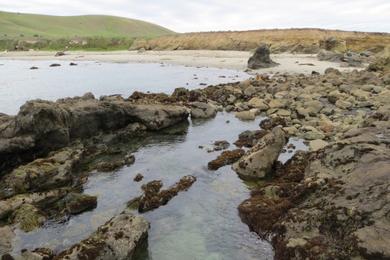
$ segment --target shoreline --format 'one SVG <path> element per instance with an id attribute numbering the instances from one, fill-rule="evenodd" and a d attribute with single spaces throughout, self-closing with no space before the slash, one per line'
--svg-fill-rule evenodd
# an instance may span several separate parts
<path id="1" fill-rule="evenodd" d="M 247 69 L 247 61 L 252 53 L 245 51 L 224 51 L 202 50 L 179 50 L 177 51 L 147 51 L 143 52 L 133 51 L 66 51 L 67 55 L 55 57 L 56 51 L 39 51 L 17 52 L 6 52 L 0 53 L 0 60 L 27 60 L 36 61 L 40 60 L 71 61 L 90 61 L 114 63 L 159 63 L 195 67 L 210 67 L 214 68 L 238 70 L 243 71 Z M 284 53 L 280 54 L 275 54 L 271 55 L 272 59 L 281 64 L 276 67 L 258 70 L 253 70 L 249 72 L 250 74 L 263 73 L 299 73 L 310 74 L 313 70 L 322 73 L 329 67 L 337 68 L 341 71 L 349 71 L 363 68 L 347 67 L 341 67 L 340 64 L 333 62 L 319 61 L 314 54 L 299 54 Z"/>

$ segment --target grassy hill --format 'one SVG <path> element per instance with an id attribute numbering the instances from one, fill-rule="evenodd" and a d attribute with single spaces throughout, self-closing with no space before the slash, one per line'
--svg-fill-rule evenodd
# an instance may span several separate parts
<path id="1" fill-rule="evenodd" d="M 0 12 L 0 38 L 25 38 L 38 37 L 48 39 L 52 39 L 82 37 L 103 37 L 107 38 L 122 37 L 126 38 L 145 37 L 150 38 L 174 33 L 166 28 L 150 23 L 138 20 L 112 16 L 96 15 L 74 16 L 56 16 Z"/>

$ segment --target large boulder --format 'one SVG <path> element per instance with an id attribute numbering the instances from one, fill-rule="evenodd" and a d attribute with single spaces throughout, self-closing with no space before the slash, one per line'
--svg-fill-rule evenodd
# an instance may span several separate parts
<path id="1" fill-rule="evenodd" d="M 148 228 L 149 230 L 149 224 L 143 217 L 134 215 L 130 213 L 125 212 L 108 221 L 107 223 L 102 226 L 88 238 L 60 253 L 60 254 L 54 258 L 60 260 L 65 259 L 69 260 L 84 259 L 95 259 L 106 260 L 115 259 L 119 260 L 132 259 L 137 249 L 142 246 L 143 243 L 146 243 Z"/>
<path id="2" fill-rule="evenodd" d="M 0 184 L 0 199 L 8 198 L 18 194 L 50 190 L 56 188 L 65 186 L 71 184 L 73 177 L 72 175 L 75 168 L 80 162 L 83 157 L 84 151 L 82 147 L 69 147 L 62 149 L 46 158 L 36 160 L 28 164 L 19 167 L 15 169 L 10 173 L 4 176 Z"/>
<path id="3" fill-rule="evenodd" d="M 286 137 L 284 132 L 281 127 L 276 127 L 269 133 L 260 139 L 258 143 L 252 148 L 237 162 L 233 166 L 233 170 L 235 170 L 241 178 L 246 179 L 256 179 L 263 178 L 270 172 L 282 149 L 286 143 Z"/>
<path id="4" fill-rule="evenodd" d="M 217 113 L 217 110 L 215 106 L 208 103 L 200 102 L 194 102 L 190 104 L 191 112 L 191 118 L 198 119 L 196 118 L 200 118 L 205 119 L 215 117 Z"/>
<path id="5" fill-rule="evenodd" d="M 88 98 L 83 97 L 79 98 L 71 98 L 60 100 L 56 102 L 37 100 L 28 102 L 22 106 L 20 112 L 15 117 L 4 116 L 0 116 L 0 159 L 0 173 L 4 170 L 26 161 L 30 161 L 37 156 L 42 156 L 53 150 L 67 146 L 71 141 L 77 138 L 86 138 L 94 136 L 101 132 L 121 129 L 132 123 L 138 122 L 146 126 L 148 130 L 157 130 L 168 127 L 188 118 L 188 113 L 186 108 L 181 106 L 152 104 L 136 104 L 120 99 L 97 100 L 92 97 Z"/>
<path id="6" fill-rule="evenodd" d="M 253 69 L 269 68 L 272 67 L 279 65 L 279 64 L 271 60 L 270 55 L 270 50 L 267 44 L 261 44 L 256 50 L 254 54 L 248 61 L 248 68 Z"/>

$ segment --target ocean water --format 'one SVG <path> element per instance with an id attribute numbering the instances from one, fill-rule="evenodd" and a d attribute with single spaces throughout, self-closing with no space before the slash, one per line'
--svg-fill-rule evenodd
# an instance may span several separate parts
<path id="1" fill-rule="evenodd" d="M 56 61 L 0 60 L 0 113 L 15 115 L 19 110 L 20 106 L 29 100 L 36 99 L 55 100 L 59 98 L 79 96 L 91 91 L 96 97 L 103 95 L 120 94 L 127 98 L 135 91 L 172 93 L 176 87 L 185 87 L 191 89 L 202 87 L 201 83 L 209 85 L 238 81 L 249 78 L 248 73 L 233 70 L 201 67 L 190 67 L 174 65 L 149 63 L 105 63 L 89 61 L 77 62 L 78 66 L 70 66 L 68 61 Z M 60 67 L 49 67 L 54 63 L 62 64 Z M 38 70 L 29 70 L 33 66 L 37 66 Z"/>

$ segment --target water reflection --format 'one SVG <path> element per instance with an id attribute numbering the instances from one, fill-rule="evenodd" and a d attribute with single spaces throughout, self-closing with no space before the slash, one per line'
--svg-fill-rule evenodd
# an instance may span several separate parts
<path id="1" fill-rule="evenodd" d="M 192 122 L 187 130 L 185 125 L 178 131 L 169 130 L 144 138 L 141 143 L 146 144 L 135 153 L 136 160 L 135 164 L 112 173 L 93 173 L 84 187 L 85 193 L 98 196 L 98 205 L 96 209 L 71 218 L 68 222 L 60 224 L 56 223 L 48 223 L 45 227 L 30 233 L 17 232 L 17 239 L 15 243 L 15 252 L 23 248 L 49 247 L 59 251 L 86 237 L 113 216 L 120 213 L 124 208 L 128 200 L 140 194 L 140 186 L 149 181 L 158 179 L 163 181 L 166 187 L 178 181 L 182 176 L 191 174 L 197 177 L 197 182 L 186 192 L 182 192 L 165 206 L 143 215 L 152 224 L 149 233 L 147 252 L 143 252 L 139 259 L 273 259 L 272 249 L 269 244 L 261 240 L 242 223 L 238 215 L 237 206 L 250 195 L 247 187 L 228 166 L 221 168 L 217 171 L 209 171 L 206 164 L 218 155 L 218 152 L 209 153 L 205 150 L 199 149 L 199 145 L 210 144 L 217 140 L 226 140 L 233 143 L 242 131 L 258 129 L 259 119 L 252 122 L 239 122 L 232 114 L 220 113 L 213 120 Z M 133 182 L 133 178 L 138 173 L 144 174 L 144 180 L 140 183 Z"/>

